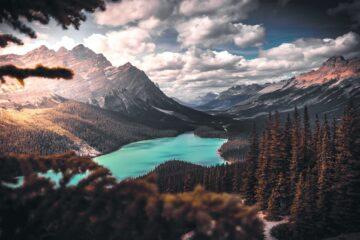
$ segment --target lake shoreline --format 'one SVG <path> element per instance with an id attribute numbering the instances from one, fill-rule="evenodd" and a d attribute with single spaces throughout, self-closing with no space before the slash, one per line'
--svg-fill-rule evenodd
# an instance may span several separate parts
<path id="1" fill-rule="evenodd" d="M 89 156 L 87 157 L 95 158 L 112 153 L 112 152 L 120 150 L 121 148 L 125 146 L 133 143 L 145 141 L 149 140 L 153 140 L 165 138 L 172 137 L 176 137 L 183 134 L 192 133 L 194 134 L 194 136 L 201 138 L 209 138 L 214 139 L 212 138 L 219 139 L 226 139 L 227 141 L 227 138 L 217 137 L 208 137 L 202 136 L 195 134 L 195 129 L 194 130 L 188 131 L 180 131 L 173 135 L 164 136 L 160 137 L 153 137 L 155 138 L 149 137 L 151 138 L 146 138 L 136 141 L 131 141 L 127 143 L 123 144 L 118 147 L 108 151 L 102 152 L 100 152 L 100 154 Z M 223 159 L 225 160 L 224 157 Z"/>
<path id="2" fill-rule="evenodd" d="M 149 139 L 138 141 L 125 145 L 113 152 L 93 158 L 95 162 L 111 170 L 114 176 L 120 180 L 130 177 L 135 177 L 143 175 L 150 171 L 155 167 L 160 164 L 173 159 L 180 159 L 189 162 L 205 166 L 226 163 L 217 150 L 227 140 L 222 138 L 202 138 L 195 135 L 191 130 L 173 137 L 168 137 Z"/>

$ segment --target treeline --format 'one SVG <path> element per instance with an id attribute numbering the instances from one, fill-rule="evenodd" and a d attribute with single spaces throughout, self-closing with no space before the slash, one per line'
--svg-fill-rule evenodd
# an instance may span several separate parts
<path id="1" fill-rule="evenodd" d="M 229 164 L 206 167 L 178 160 L 173 160 L 161 164 L 145 176 L 145 178 L 155 175 L 156 177 L 156 182 L 160 192 L 166 192 L 175 193 L 191 191 L 198 185 L 200 185 L 208 191 L 220 193 L 224 192 L 231 193 L 239 193 L 240 187 L 242 184 L 242 180 L 241 176 L 244 169 L 244 164 L 240 162 L 237 162 L 233 164 Z"/>
<path id="2" fill-rule="evenodd" d="M 265 212 L 267 220 L 279 220 L 289 215 L 289 222 L 274 228 L 272 232 L 279 239 L 318 239 L 343 233 L 360 231 L 360 125 L 359 112 L 350 104 L 341 119 L 328 120 L 326 115 L 321 122 L 317 116 L 314 126 L 311 127 L 306 106 L 302 117 L 296 107 L 292 117 L 288 114 L 284 123 L 281 122 L 279 113 L 269 114 L 266 128 L 263 133 L 259 136 L 254 125 L 250 139 L 245 161 L 210 167 L 202 167 L 197 165 L 179 161 L 172 161 L 162 164 L 152 172 L 156 174 L 158 187 L 163 192 L 180 192 L 189 191 L 199 184 L 209 191 L 239 193 L 246 205 L 255 205 Z M 243 151 L 240 147 L 239 152 Z"/>
<path id="3" fill-rule="evenodd" d="M 175 136 L 178 132 L 174 130 L 161 130 L 142 125 L 133 120 L 114 112 L 108 111 L 86 104 L 73 101 L 66 101 L 48 109 L 42 109 L 42 111 L 29 109 L 18 111 L 9 111 L 0 109 L 0 152 L 5 153 L 33 153 L 41 155 L 64 153 L 70 150 L 79 151 L 81 147 L 77 140 L 80 139 L 95 149 L 103 153 L 111 152 L 128 143 L 141 140 L 159 137 Z M 26 111 L 26 115 L 22 116 L 22 111 Z M 67 131 L 67 136 L 63 133 Z"/>
<path id="4" fill-rule="evenodd" d="M 327 236 L 333 236 L 340 233 L 360 231 L 360 127 L 360 120 L 358 112 L 350 103 L 340 121 L 333 120 L 329 121 L 326 115 L 321 123 L 317 116 L 313 129 L 310 125 L 307 108 L 305 107 L 302 119 L 296 107 L 292 119 L 289 114 L 283 125 L 277 111 L 274 116 L 269 115 L 266 129 L 261 135 L 259 141 L 255 129 L 252 135 L 250 150 L 246 159 L 246 169 L 243 176 L 243 195 L 247 204 L 257 204 L 262 210 L 266 211 L 268 219 L 279 219 L 283 216 L 290 215 L 290 222 L 273 229 L 273 233 L 280 239 L 320 239 Z"/>
<path id="5" fill-rule="evenodd" d="M 173 136 L 177 134 L 177 132 L 173 130 L 162 130 L 151 128 L 145 125 L 139 124 L 138 122 L 123 115 L 86 104 L 73 101 L 67 101 L 55 107 L 47 112 L 44 116 L 55 124 L 68 131 L 79 138 L 83 140 L 92 147 L 103 153 L 111 152 L 128 143 L 151 138 Z"/>
<path id="6" fill-rule="evenodd" d="M 58 133 L 47 130 L 41 129 L 37 129 L 32 127 L 10 124 L 6 121 L 4 119 L 0 119 L 0 153 L 33 153 L 37 154 L 44 155 L 59 153 L 65 153 L 70 149 L 75 150 L 79 150 L 78 146 L 70 139 L 68 137 L 60 135 Z"/>
<path id="7" fill-rule="evenodd" d="M 223 158 L 227 161 L 232 162 L 238 161 L 242 161 L 244 160 L 249 147 L 249 144 L 247 140 L 239 138 L 234 138 L 236 139 L 230 139 L 226 142 L 220 147 L 219 152 L 222 158 Z"/>
<path id="8" fill-rule="evenodd" d="M 32 156 L 4 155 L 0 156 L 1 171 L 0 178 L 0 239 L 22 240 L 27 239 L 73 239 L 77 240 L 100 239 L 117 239 L 121 240 L 136 239 L 140 240 L 155 239 L 215 239 L 263 239 L 263 225 L 254 208 L 239 204 L 240 200 L 238 196 L 227 194 L 219 194 L 207 192 L 200 187 L 191 192 L 179 194 L 162 194 L 158 191 L 154 180 L 150 177 L 145 180 L 129 180 L 118 183 L 108 170 L 98 165 L 88 158 L 79 158 L 72 154 L 45 157 Z M 57 187 L 50 180 L 40 176 L 36 173 L 51 169 L 62 172 L 63 177 L 60 181 L 61 185 Z M 67 185 L 76 172 L 83 172 L 87 170 L 91 171 L 89 175 L 81 180 L 75 187 Z M 25 176 L 22 186 L 18 188 L 10 187 L 3 183 L 16 180 L 15 176 Z"/>

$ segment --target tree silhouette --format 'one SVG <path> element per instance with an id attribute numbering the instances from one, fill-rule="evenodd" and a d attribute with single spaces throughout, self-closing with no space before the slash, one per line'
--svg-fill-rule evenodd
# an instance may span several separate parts
<path id="1" fill-rule="evenodd" d="M 92 13 L 97 9 L 104 10 L 105 8 L 105 0 L 89 0 L 85 1 L 81 0 L 46 0 L 42 1 L 32 0 L 4 0 L 0 2 L 0 24 L 6 24 L 16 31 L 26 35 L 31 38 L 36 38 L 37 36 L 35 31 L 27 24 L 32 22 L 36 22 L 43 25 L 47 25 L 52 19 L 64 29 L 66 29 L 72 25 L 75 29 L 79 29 L 81 23 L 86 20 L 85 12 Z M 24 79 L 31 76 L 38 77 L 56 78 L 71 79 L 73 75 L 72 71 L 68 69 L 60 67 L 51 68 L 39 66 L 33 69 L 22 68 L 12 65 L 7 65 L 5 66 L 0 66 L 0 80 L 3 84 L 5 81 L 4 76 L 17 78 L 22 85 L 24 80 Z M 0 34 L 0 47 L 5 47 L 10 43 L 21 45 L 24 43 L 18 38 L 11 34 Z"/>

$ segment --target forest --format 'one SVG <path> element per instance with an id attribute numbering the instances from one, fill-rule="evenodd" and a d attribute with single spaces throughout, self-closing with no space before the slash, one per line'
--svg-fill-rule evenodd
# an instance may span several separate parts
<path id="1" fill-rule="evenodd" d="M 267 220 L 279 220 L 285 218 L 289 221 L 272 228 L 272 234 L 279 239 L 322 239 L 344 233 L 359 232 L 360 177 L 359 150 L 360 123 L 358 111 L 350 104 L 341 119 L 328 120 L 325 115 L 322 121 L 318 118 L 312 128 L 305 107 L 302 115 L 295 107 L 293 116 L 288 115 L 283 124 L 278 113 L 269 114 L 266 128 L 261 134 L 257 133 L 255 125 L 249 140 L 250 146 L 244 160 L 211 167 L 205 167 L 176 160 L 170 161 L 160 165 L 146 176 L 117 182 L 108 169 L 100 166 L 87 157 L 79 157 L 72 153 L 42 157 L 35 155 L 22 155 L 14 154 L 1 156 L 0 215 L 0 239 L 63 239 L 68 237 L 74 239 L 150 239 L 199 239 L 263 239 L 263 224 L 258 215 L 259 210 L 263 211 Z M 37 174 L 46 172 L 51 169 L 62 174 L 59 186 Z M 68 184 L 75 175 L 90 170 L 90 174 L 74 186 Z M 17 188 L 9 186 L 8 183 L 17 183 L 17 176 L 24 176 L 24 182 Z"/>
<path id="2" fill-rule="evenodd" d="M 350 103 L 341 119 L 328 120 L 326 114 L 322 121 L 317 117 L 314 126 L 311 126 L 306 106 L 302 115 L 295 109 L 292 118 L 289 113 L 283 124 L 277 111 L 274 115 L 269 114 L 266 128 L 261 134 L 257 134 L 255 126 L 249 139 L 250 145 L 244 161 L 213 167 L 204 167 L 179 161 L 171 161 L 163 164 L 154 170 L 160 191 L 167 192 L 179 192 L 192 190 L 196 185 L 201 185 L 208 191 L 235 193 L 240 195 L 246 205 L 255 206 L 266 213 L 266 220 L 280 220 L 288 216 L 289 221 L 274 228 L 271 232 L 279 239 L 321 239 L 343 233 L 360 231 L 360 215 L 360 126 L 359 111 Z"/>

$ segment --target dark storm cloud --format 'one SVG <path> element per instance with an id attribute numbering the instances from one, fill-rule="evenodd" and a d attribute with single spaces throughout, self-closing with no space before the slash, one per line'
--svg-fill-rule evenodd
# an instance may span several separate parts
<path id="1" fill-rule="evenodd" d="M 335 16 L 344 15 L 350 17 L 350 18 L 354 23 L 354 28 L 359 28 L 360 26 L 360 1 L 358 1 L 354 0 L 353 2 L 345 3 L 339 3 L 339 5 L 337 7 L 329 9 L 328 12 L 330 15 Z"/>

